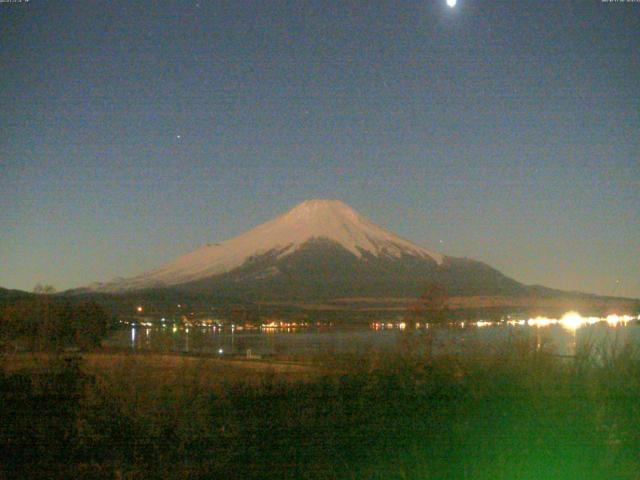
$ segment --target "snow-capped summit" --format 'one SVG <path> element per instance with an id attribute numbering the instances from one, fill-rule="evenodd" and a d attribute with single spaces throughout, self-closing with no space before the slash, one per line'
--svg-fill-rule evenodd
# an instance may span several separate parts
<path id="1" fill-rule="evenodd" d="M 443 260 L 443 256 L 416 245 L 386 230 L 363 217 L 351 207 L 338 200 L 313 199 L 299 204 L 286 214 L 251 231 L 247 235 L 253 232 L 264 234 L 261 228 L 273 225 L 273 233 L 282 233 L 281 239 L 289 244 L 287 252 L 297 248 L 302 244 L 313 238 L 323 238 L 336 242 L 359 258 L 365 252 L 377 256 L 384 255 L 398 257 L 404 254 L 431 258 L 440 264 Z M 272 236 L 275 245 L 279 242 L 278 235 Z"/>
<path id="2" fill-rule="evenodd" d="M 249 260 L 268 254 L 280 259 L 292 254 L 313 240 L 326 240 L 344 249 L 357 258 L 367 255 L 375 257 L 399 258 L 409 256 L 427 260 L 439 265 L 443 263 L 443 255 L 425 249 L 384 229 L 363 217 L 348 205 L 338 200 L 313 199 L 300 203 L 288 212 L 237 237 L 218 244 L 207 244 L 157 269 L 127 280 L 104 284 L 98 289 L 112 291 L 175 285 L 191 282 L 226 273 L 240 267 Z"/>

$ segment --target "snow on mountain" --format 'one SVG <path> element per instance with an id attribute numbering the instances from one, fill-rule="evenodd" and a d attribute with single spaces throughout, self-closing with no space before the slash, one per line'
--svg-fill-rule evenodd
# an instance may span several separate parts
<path id="1" fill-rule="evenodd" d="M 406 255 L 432 259 L 438 264 L 442 264 L 444 257 L 414 244 L 386 230 L 363 217 L 343 202 L 336 200 L 309 200 L 298 205 L 287 213 L 263 224 L 237 237 L 218 244 L 206 245 L 182 256 L 160 268 L 127 280 L 102 284 L 100 290 L 120 290 L 172 285 L 193 281 L 228 272 L 240 266 L 252 257 L 275 252 L 280 258 L 289 255 L 311 240 L 323 238 L 337 243 L 357 257 L 361 257 L 365 252 L 374 256 L 400 257 Z"/>

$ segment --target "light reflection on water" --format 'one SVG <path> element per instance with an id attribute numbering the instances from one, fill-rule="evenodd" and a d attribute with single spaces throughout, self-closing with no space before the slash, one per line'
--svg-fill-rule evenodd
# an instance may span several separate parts
<path id="1" fill-rule="evenodd" d="M 230 356 L 243 355 L 249 350 L 255 355 L 310 355 L 340 353 L 362 353 L 372 350 L 384 350 L 391 351 L 398 348 L 402 339 L 406 339 L 406 324 L 373 323 L 369 325 L 337 327 L 318 327 L 252 330 L 209 327 L 182 327 L 174 325 L 170 328 L 160 327 L 134 327 L 116 332 L 105 344 L 111 347 L 153 351 L 196 353 Z M 442 328 L 433 328 L 423 324 L 410 334 L 418 337 L 431 334 L 436 351 L 464 350 L 492 346 L 515 339 L 529 338 L 539 347 L 549 346 L 561 355 L 575 355 L 579 348 L 590 345 L 603 346 L 621 345 L 630 342 L 640 345 L 640 322 L 637 318 L 610 316 L 604 319 L 585 317 L 571 312 L 558 319 L 538 317 L 526 320 L 511 320 L 500 323 L 480 321 L 476 322 L 459 322 Z"/>

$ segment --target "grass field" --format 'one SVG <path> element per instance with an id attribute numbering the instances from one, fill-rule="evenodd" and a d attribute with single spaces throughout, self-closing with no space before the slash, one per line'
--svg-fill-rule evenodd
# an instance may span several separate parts
<path id="1" fill-rule="evenodd" d="M 51 355 L 24 355 L 4 358 L 0 385 L 2 389 L 2 473 L 5 478 L 341 478 L 472 479 L 640 479 L 640 356 L 635 346 L 599 354 L 595 362 L 589 352 L 573 359 L 563 359 L 523 338 L 486 351 L 467 352 L 464 356 L 428 356 L 408 343 L 394 355 L 377 354 L 333 356 L 313 366 L 154 355 L 90 354 L 68 358 Z"/>

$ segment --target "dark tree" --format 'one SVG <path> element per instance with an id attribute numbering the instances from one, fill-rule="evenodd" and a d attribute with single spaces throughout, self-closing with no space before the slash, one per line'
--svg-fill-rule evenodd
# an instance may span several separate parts
<path id="1" fill-rule="evenodd" d="M 73 321 L 74 333 L 74 341 L 77 346 L 83 349 L 87 349 L 94 348 L 100 344 L 101 339 L 105 337 L 109 329 L 111 321 L 110 317 L 103 307 L 94 302 L 86 302 L 81 304 L 74 309 Z"/>
<path id="2" fill-rule="evenodd" d="M 449 317 L 449 312 L 448 305 L 449 297 L 446 289 L 442 284 L 436 283 L 428 283 L 420 296 L 410 308 L 409 317 L 416 322 L 443 323 L 447 321 Z"/>
<path id="3" fill-rule="evenodd" d="M 12 343 L 16 347 L 20 345 L 30 350 L 59 350 L 69 346 L 76 346 L 83 349 L 94 348 L 107 333 L 111 322 L 111 318 L 104 308 L 93 302 L 86 302 L 75 306 L 63 299 L 59 299 L 46 295 L 33 298 L 21 300 L 5 306 L 0 312 L 0 335 L 3 343 Z"/>
<path id="4" fill-rule="evenodd" d="M 56 291 L 55 287 L 51 285 L 43 285 L 39 283 L 34 286 L 33 292 L 39 294 L 49 295 L 55 293 Z"/>

